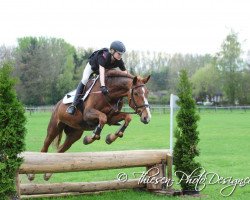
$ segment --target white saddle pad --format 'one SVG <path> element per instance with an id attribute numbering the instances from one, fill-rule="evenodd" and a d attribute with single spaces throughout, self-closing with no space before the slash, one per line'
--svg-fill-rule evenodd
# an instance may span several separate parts
<path id="1" fill-rule="evenodd" d="M 70 92 L 65 95 L 63 99 L 63 103 L 65 104 L 72 103 L 74 99 L 76 92 L 76 90 L 74 90 Z M 98 76 L 94 79 L 92 80 L 94 80 L 92 84 L 88 90 L 87 90 L 82 99 L 84 101 L 87 97 L 95 84 L 99 76 Z"/>

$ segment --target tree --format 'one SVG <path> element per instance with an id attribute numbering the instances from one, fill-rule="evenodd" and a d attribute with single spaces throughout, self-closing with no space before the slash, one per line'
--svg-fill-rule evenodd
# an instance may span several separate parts
<path id="1" fill-rule="evenodd" d="M 151 90 L 156 91 L 163 90 L 167 90 L 168 88 L 167 89 L 168 83 L 168 78 L 167 80 L 168 74 L 168 68 L 165 68 L 165 70 L 156 71 L 149 74 L 151 74 L 151 80 L 149 84 L 147 85 L 149 86 Z"/>
<path id="2" fill-rule="evenodd" d="M 222 75 L 222 82 L 223 90 L 227 97 L 230 104 L 234 105 L 239 98 L 240 85 L 239 83 L 241 78 L 241 74 L 240 72 L 243 68 L 243 61 L 240 56 L 241 56 L 242 51 L 240 42 L 238 40 L 238 36 L 235 32 L 231 31 L 226 37 L 221 46 L 221 51 L 218 53 L 217 58 L 217 63 Z"/>
<path id="3" fill-rule="evenodd" d="M 1 45 L 3 46 L 0 46 L 0 65 L 1 65 L 6 62 L 13 62 L 13 48 L 11 47 L 6 47 L 5 45 Z"/>
<path id="4" fill-rule="evenodd" d="M 73 77 L 74 85 L 78 85 L 79 81 L 81 80 L 83 71 L 88 61 L 89 56 L 91 55 L 94 50 L 90 48 L 86 49 L 80 48 L 76 50 L 77 51 L 73 54 L 74 64 L 74 70 Z"/>
<path id="5" fill-rule="evenodd" d="M 184 55 L 180 54 L 174 54 L 170 59 L 168 64 L 169 70 L 169 77 L 168 83 L 169 81 L 169 87 L 172 92 L 176 92 L 177 90 L 178 81 L 179 73 L 182 69 L 186 69 L 189 77 L 191 77 L 195 72 L 201 68 L 202 68 L 213 61 L 213 58 L 209 55 L 208 54 L 204 55 L 196 55 L 188 54 Z"/>
<path id="6" fill-rule="evenodd" d="M 250 71 L 248 70 L 243 70 L 241 76 L 242 76 L 239 85 L 240 83 L 239 98 L 239 104 L 244 105 L 250 104 L 250 80 L 249 82 L 250 78 Z"/>
<path id="7" fill-rule="evenodd" d="M 215 65 L 211 63 L 202 68 L 198 69 L 195 73 L 191 78 L 192 84 L 193 82 L 194 89 L 193 91 L 196 98 L 197 99 L 200 101 L 205 101 L 207 97 L 208 97 L 211 102 L 211 98 L 212 98 L 218 94 L 221 93 L 221 81 L 220 72 Z"/>
<path id="8" fill-rule="evenodd" d="M 180 184 L 183 190 L 189 190 L 193 191 L 197 189 L 195 183 L 191 183 L 181 179 L 184 173 L 190 175 L 190 179 L 194 179 L 196 177 L 200 174 L 200 164 L 193 159 L 200 154 L 197 147 L 199 140 L 197 128 L 197 121 L 199 120 L 199 116 L 196 110 L 195 102 L 192 96 L 192 89 L 190 81 L 188 79 L 187 73 L 184 69 L 180 73 L 179 81 L 178 90 L 179 101 L 177 103 L 180 108 L 176 116 L 177 120 L 177 128 L 175 131 L 175 136 L 177 139 L 174 148 L 173 156 L 175 168 L 176 176 L 181 180 Z"/>
<path id="9" fill-rule="evenodd" d="M 11 66 L 8 64 L 3 64 L 3 66 L 0 66 L 0 188 L 1 198 L 3 200 L 12 198 L 15 193 L 15 176 L 16 172 L 21 164 L 22 159 L 18 157 L 18 154 L 24 151 L 24 139 L 26 131 L 25 127 L 26 119 L 24 115 L 24 108 L 17 99 L 16 94 L 14 89 L 14 81 L 11 77 Z"/>
<path id="10" fill-rule="evenodd" d="M 130 51 L 132 52 L 128 52 L 124 54 L 123 59 L 126 65 L 126 67 L 130 73 L 134 74 L 134 75 L 139 72 L 140 74 L 141 61 L 139 52 L 135 51 Z"/>
<path id="11" fill-rule="evenodd" d="M 20 82 L 17 86 L 18 90 L 18 95 L 23 102 L 28 105 L 33 105 L 54 104 L 63 97 L 60 95 L 67 93 L 69 90 L 69 88 L 73 88 L 73 74 L 74 68 L 73 59 L 73 55 L 75 52 L 75 48 L 66 42 L 62 39 L 39 37 L 41 38 L 30 37 L 27 37 L 18 39 L 18 45 L 15 56 L 16 62 L 15 75 L 19 78 Z M 65 78 L 65 82 L 60 81 Z"/>

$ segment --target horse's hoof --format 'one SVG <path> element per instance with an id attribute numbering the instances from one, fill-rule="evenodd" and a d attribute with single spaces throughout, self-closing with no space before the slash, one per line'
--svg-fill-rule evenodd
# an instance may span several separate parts
<path id="1" fill-rule="evenodd" d="M 100 140 L 100 135 L 95 135 L 94 138 L 96 140 Z"/>
<path id="2" fill-rule="evenodd" d="M 87 145 L 93 142 L 94 141 L 92 137 L 88 136 L 85 136 L 83 142 L 86 146 Z"/>
<path id="3" fill-rule="evenodd" d="M 123 132 L 120 132 L 116 135 L 118 135 L 118 137 L 122 138 L 123 136 Z"/>
<path id="4" fill-rule="evenodd" d="M 29 181 L 33 181 L 35 178 L 35 174 L 27 174 L 28 179 Z"/>
<path id="5" fill-rule="evenodd" d="M 108 134 L 106 137 L 105 143 L 106 141 L 107 144 L 111 144 L 113 142 L 110 137 L 111 135 L 112 134 Z"/>
<path id="6" fill-rule="evenodd" d="M 48 181 L 52 175 L 52 173 L 45 173 L 43 177 L 45 181 Z"/>

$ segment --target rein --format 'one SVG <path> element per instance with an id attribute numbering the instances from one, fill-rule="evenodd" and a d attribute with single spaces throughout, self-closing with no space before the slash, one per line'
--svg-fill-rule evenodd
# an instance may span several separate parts
<path id="1" fill-rule="evenodd" d="M 140 84 L 142 85 L 134 86 L 130 89 L 130 94 L 129 105 L 130 107 L 135 109 L 135 111 L 131 112 L 122 112 L 118 110 L 119 104 L 121 102 L 122 98 L 119 98 L 115 105 L 114 106 L 110 103 L 111 99 L 108 95 L 104 95 L 106 103 L 110 106 L 111 110 L 110 108 L 109 114 L 112 110 L 113 111 L 116 113 L 132 114 L 136 114 L 140 115 L 146 108 L 150 108 L 150 106 L 151 105 L 147 104 L 138 105 L 136 101 L 135 102 L 134 94 L 134 90 L 137 88 L 141 87 L 145 87 L 145 84 Z M 133 79 L 134 78 L 125 75 L 123 76 L 107 76 L 110 77 L 124 77 Z M 98 91 L 94 92 L 89 93 L 91 94 L 97 94 L 102 93 L 101 91 Z M 144 107 L 144 109 L 142 109 L 139 113 L 138 110 L 139 108 L 143 108 Z M 131 104 L 132 102 L 134 105 L 133 107 Z"/>
<path id="2" fill-rule="evenodd" d="M 132 114 L 136 114 L 140 115 L 146 108 L 150 108 L 150 106 L 151 105 L 147 104 L 138 105 L 135 100 L 134 95 L 134 90 L 137 88 L 146 86 L 144 85 L 146 84 L 142 84 L 131 88 L 130 91 L 131 93 L 129 101 L 129 106 L 133 108 L 134 107 L 135 111 L 133 112 L 122 112 L 118 110 L 119 103 L 121 102 L 122 98 L 119 98 L 117 102 L 114 107 L 111 103 L 110 104 L 111 99 L 108 95 L 104 95 L 105 99 L 107 103 L 111 108 L 112 109 L 108 112 L 111 112 L 112 110 L 116 113 Z M 138 112 L 139 107 L 140 108 L 143 108 L 144 106 L 144 109 L 142 111 Z M 94 93 L 101 93 L 101 91 L 96 91 L 98 92 L 91 92 Z M 131 102 L 135 105 L 133 106 L 132 107 Z"/>
<path id="3" fill-rule="evenodd" d="M 122 112 L 118 110 L 119 103 L 120 103 L 123 98 L 119 98 L 116 104 L 114 105 L 116 106 L 111 105 L 109 101 L 111 100 L 109 96 L 105 95 L 104 96 L 107 103 L 111 108 L 111 111 L 110 109 L 109 114 L 112 110 L 116 113 L 132 114 L 138 114 L 138 113 L 134 111 L 135 112 Z"/>

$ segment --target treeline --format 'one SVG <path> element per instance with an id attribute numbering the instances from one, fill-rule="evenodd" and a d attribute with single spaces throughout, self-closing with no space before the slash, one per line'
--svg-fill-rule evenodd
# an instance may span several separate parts
<path id="1" fill-rule="evenodd" d="M 213 101 L 218 104 L 228 104 L 232 105 L 239 104 L 250 104 L 250 72 L 246 61 L 241 58 L 241 44 L 238 42 L 237 33 L 231 32 L 222 43 L 221 51 L 214 55 L 168 54 L 161 52 L 143 52 L 135 51 L 127 52 L 123 58 L 129 71 L 133 74 L 142 76 L 151 74 L 151 81 L 149 82 L 150 96 L 150 102 L 165 104 L 169 101 L 169 97 L 170 93 L 175 93 L 179 72 L 183 67 L 187 70 L 193 84 L 194 90 L 194 96 L 196 100 L 201 102 L 208 101 Z M 88 58 L 94 49 L 76 48 L 62 39 L 55 38 L 34 37 L 19 38 L 17 47 L 12 47 L 0 46 L 0 64 L 6 62 L 11 62 L 14 67 L 13 75 L 18 78 L 18 83 L 16 87 L 18 96 L 25 105 L 49 105 L 54 104 L 64 96 L 68 92 L 74 89 L 80 80 Z"/>
<path id="2" fill-rule="evenodd" d="M 25 105 L 43 105 L 54 104 L 64 96 L 64 94 L 74 89 L 74 88 L 81 78 L 83 67 L 92 51 L 91 49 L 77 49 L 62 39 L 39 37 L 41 38 L 29 37 L 28 37 L 18 39 L 18 46 L 12 49 L 8 49 L 3 47 L 0 50 L 2 55 L 4 55 L 4 51 L 6 56 L 2 56 L 2 62 L 7 60 L 13 63 L 14 67 L 13 75 L 18 78 L 18 83 L 16 87 L 18 96 Z"/>

